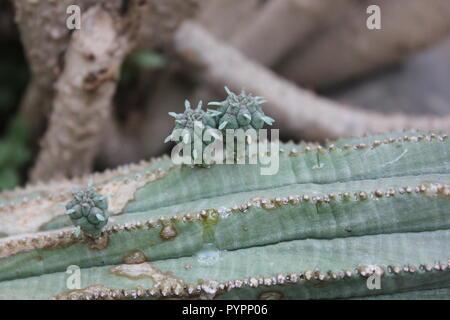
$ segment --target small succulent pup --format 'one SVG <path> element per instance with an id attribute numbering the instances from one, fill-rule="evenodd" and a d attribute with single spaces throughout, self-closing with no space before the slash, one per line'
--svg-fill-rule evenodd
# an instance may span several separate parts
<path id="1" fill-rule="evenodd" d="M 73 197 L 75 198 L 66 204 L 66 212 L 75 226 L 77 226 L 77 234 L 80 230 L 93 239 L 98 238 L 102 235 L 102 228 L 107 224 L 108 218 L 108 204 L 106 196 L 101 195 L 97 193 L 92 185 L 90 181 L 86 189 L 73 190 Z"/>
<path id="2" fill-rule="evenodd" d="M 195 142 L 194 138 L 202 143 L 202 150 L 210 143 L 213 141 L 203 141 L 203 135 L 205 131 L 209 129 L 216 129 L 217 123 L 213 116 L 202 109 L 202 101 L 200 101 L 195 109 L 192 108 L 189 101 L 185 99 L 185 112 L 178 114 L 173 112 L 169 112 L 169 115 L 175 118 L 175 126 L 171 134 L 165 139 L 165 143 L 176 140 L 175 130 L 183 130 L 182 136 L 182 142 L 185 144 L 191 144 L 191 152 L 194 160 L 198 157 L 198 153 L 195 147 Z M 220 136 L 216 135 L 213 130 L 211 132 L 211 134 L 214 139 L 220 138 Z"/>
<path id="3" fill-rule="evenodd" d="M 234 93 L 226 87 L 224 88 L 228 95 L 224 101 L 220 102 L 211 102 L 207 105 L 214 106 L 218 106 L 217 110 L 208 110 L 208 113 L 212 115 L 217 121 L 218 125 L 218 129 L 222 130 L 231 129 L 242 129 L 246 130 L 252 128 L 256 130 L 262 129 L 265 124 L 272 125 L 275 120 L 265 115 L 262 109 L 262 104 L 266 102 L 262 97 L 246 94 L 243 89 L 239 95 Z"/>
<path id="4" fill-rule="evenodd" d="M 191 156 L 196 166 L 205 167 L 215 162 L 207 161 L 203 158 L 199 159 L 199 148 L 203 149 L 215 140 L 223 140 L 223 136 L 227 136 L 227 129 L 237 130 L 242 129 L 246 131 L 251 128 L 257 132 L 264 127 L 264 124 L 272 125 L 275 120 L 265 115 L 262 109 L 262 104 L 266 102 L 262 97 L 247 94 L 242 90 L 238 96 L 226 87 L 224 88 L 228 95 L 224 101 L 220 102 L 211 102 L 207 105 L 218 106 L 217 110 L 202 110 L 202 102 L 200 101 L 197 108 L 193 109 L 187 99 L 185 102 L 185 112 L 178 114 L 170 111 L 169 115 L 175 118 L 175 127 L 170 135 L 165 139 L 165 143 L 171 141 L 178 142 L 178 138 L 182 138 L 182 144 L 191 146 Z M 233 159 L 237 159 L 237 144 L 234 144 L 234 149 L 228 155 L 228 149 L 222 162 L 229 158 Z M 209 131 L 211 139 L 207 141 L 203 140 L 204 132 L 209 129 L 214 129 Z M 200 141 L 200 145 L 196 145 L 195 141 Z M 183 132 L 175 130 L 184 130 Z"/>

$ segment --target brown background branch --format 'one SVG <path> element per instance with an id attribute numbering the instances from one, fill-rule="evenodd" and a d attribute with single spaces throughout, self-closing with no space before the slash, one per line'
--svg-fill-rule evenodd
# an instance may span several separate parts
<path id="1" fill-rule="evenodd" d="M 446 37 L 450 32 L 450 1 L 444 0 L 423 1 L 419 0 L 397 0 L 393 1 L 379 0 L 359 1 L 357 5 L 350 7 L 349 12 L 326 32 L 314 39 L 298 54 L 294 55 L 281 64 L 276 70 L 286 77 L 302 85 L 310 87 L 319 87 L 330 86 L 338 83 L 364 74 L 397 61 Z M 366 10 L 369 4 L 379 5 L 381 10 L 381 30 L 369 30 L 366 26 L 367 15 Z"/>
<path id="2" fill-rule="evenodd" d="M 129 21 L 116 21 L 111 14 L 100 6 L 92 6 L 82 17 L 82 28 L 74 32 L 65 57 L 65 67 L 56 85 L 56 92 L 49 127 L 42 141 L 41 150 L 31 174 L 32 181 L 44 180 L 81 175 L 91 171 L 101 132 L 107 124 L 105 121 L 111 112 L 111 103 L 115 90 L 121 64 L 126 55 L 133 48 L 135 36 L 139 26 L 140 17 L 138 5 L 134 9 L 134 14 L 128 17 Z M 124 34 L 124 25 L 128 25 Z"/>
<path id="3" fill-rule="evenodd" d="M 176 34 L 175 39 L 177 51 L 190 62 L 198 65 L 202 68 L 199 74 L 204 80 L 218 88 L 228 85 L 237 90 L 244 88 L 256 95 L 264 96 L 268 101 L 267 112 L 275 118 L 283 130 L 302 134 L 305 138 L 313 140 L 322 140 L 326 137 L 333 138 L 355 136 L 371 133 L 375 133 L 412 128 L 420 130 L 450 130 L 450 116 L 444 117 L 414 117 L 400 114 L 392 115 L 384 115 L 379 113 L 359 110 L 319 97 L 308 91 L 297 87 L 293 84 L 279 77 L 274 73 L 266 68 L 251 61 L 233 48 L 217 40 L 203 28 L 194 22 L 190 21 L 183 24 Z"/>

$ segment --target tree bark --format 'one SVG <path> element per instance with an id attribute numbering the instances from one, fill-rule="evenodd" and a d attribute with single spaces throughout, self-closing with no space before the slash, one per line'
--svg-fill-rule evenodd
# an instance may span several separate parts
<path id="1" fill-rule="evenodd" d="M 27 94 L 21 103 L 20 112 L 30 130 L 32 139 L 37 139 L 40 135 L 51 110 L 47 105 L 54 100 L 54 86 L 62 71 L 65 54 L 70 42 L 70 33 L 66 26 L 66 20 L 68 16 L 66 12 L 68 6 L 73 4 L 80 6 L 82 16 L 91 7 L 97 3 L 105 8 L 117 18 L 121 17 L 125 18 L 130 14 L 119 7 L 117 1 L 105 0 L 47 0 L 33 1 L 13 0 L 16 12 L 16 19 L 29 63 L 32 71 L 32 82 L 29 86 Z M 136 5 L 141 7 L 140 14 L 145 17 L 142 22 L 142 27 L 135 36 L 139 43 L 139 46 L 151 49 L 164 46 L 172 40 L 172 36 L 178 26 L 186 17 L 194 15 L 198 8 L 200 0 L 149 0 L 145 1 L 137 0 L 129 0 L 129 9 Z M 139 6 L 145 2 L 146 6 Z"/>
<path id="2" fill-rule="evenodd" d="M 74 32 L 65 57 L 65 67 L 56 84 L 56 92 L 49 127 L 42 141 L 42 146 L 34 168 L 31 173 L 31 181 L 47 180 L 82 175 L 91 171 L 101 132 L 106 124 L 105 120 L 111 112 L 111 102 L 115 89 L 121 64 L 127 53 L 133 48 L 136 33 L 139 28 L 140 15 L 138 6 L 134 8 L 135 12 L 129 21 L 116 20 L 109 12 L 99 5 L 91 7 L 83 16 L 81 29 Z"/>

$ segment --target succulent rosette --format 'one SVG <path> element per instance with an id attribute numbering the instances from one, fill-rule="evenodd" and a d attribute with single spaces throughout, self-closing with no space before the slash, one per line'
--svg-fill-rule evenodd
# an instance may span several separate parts
<path id="1" fill-rule="evenodd" d="M 224 101 L 220 102 L 211 102 L 207 105 L 213 106 L 217 106 L 217 110 L 208 110 L 208 113 L 212 115 L 218 121 L 218 127 L 220 130 L 233 129 L 239 129 L 241 128 L 245 130 L 252 128 L 256 130 L 263 129 L 264 124 L 273 125 L 274 120 L 263 113 L 262 104 L 266 102 L 264 98 L 245 93 L 244 89 L 238 96 L 226 87 L 224 88 L 228 95 Z"/>
<path id="2" fill-rule="evenodd" d="M 77 190 L 73 191 L 74 199 L 66 204 L 66 211 L 74 225 L 80 228 L 84 233 L 93 238 L 101 237 L 102 229 L 107 223 L 108 219 L 108 204 L 106 196 L 98 194 L 92 186 L 90 186 L 85 189 Z"/>
<path id="3" fill-rule="evenodd" d="M 173 141 L 177 141 L 175 133 L 175 130 L 183 130 L 181 133 L 182 143 L 191 144 L 191 151 L 194 161 L 198 156 L 198 151 L 195 147 L 195 139 L 202 142 L 202 150 L 215 139 L 220 138 L 214 131 L 211 131 L 213 139 L 209 141 L 203 141 L 203 136 L 206 130 L 211 129 L 216 129 L 217 122 L 213 116 L 202 109 L 202 101 L 200 101 L 195 109 L 192 108 L 190 103 L 187 99 L 185 102 L 185 111 L 179 114 L 172 112 L 168 114 L 175 118 L 175 126 L 172 132 L 165 140 L 165 142 Z"/>

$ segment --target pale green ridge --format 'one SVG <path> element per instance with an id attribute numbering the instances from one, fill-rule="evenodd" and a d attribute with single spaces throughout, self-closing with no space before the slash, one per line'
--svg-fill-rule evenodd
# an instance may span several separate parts
<path id="1" fill-rule="evenodd" d="M 0 239 L 0 281 L 0 296 L 48 297 L 65 291 L 66 268 L 70 265 L 80 266 L 85 277 L 81 286 L 100 284 L 109 287 L 132 289 L 137 285 L 152 286 L 151 279 L 132 280 L 110 274 L 110 268 L 121 263 L 130 252 L 140 249 L 156 267 L 164 271 L 169 271 L 186 282 L 195 283 L 202 278 L 220 281 L 244 280 L 250 277 L 273 277 L 280 273 L 302 272 L 318 269 L 323 273 L 353 269 L 360 265 L 376 264 L 388 271 L 383 278 L 381 291 L 368 291 L 365 281 L 360 275 L 334 280 L 302 280 L 297 283 L 252 287 L 241 283 L 242 288 L 221 294 L 218 298 L 254 299 L 272 289 L 285 298 L 348 298 L 450 287 L 449 267 L 439 270 L 402 271 L 398 276 L 387 269 L 388 264 L 397 266 L 444 263 L 449 262 L 450 213 L 449 209 L 450 145 L 448 138 L 401 138 L 409 133 L 402 133 L 399 140 L 383 142 L 380 136 L 352 142 L 365 144 L 353 147 L 307 150 L 304 144 L 293 150 L 284 150 L 280 153 L 280 168 L 275 176 L 261 176 L 261 165 L 215 165 L 210 168 L 173 167 L 164 177 L 153 181 L 138 190 L 122 214 L 112 216 L 104 231 L 110 241 L 104 249 L 93 249 L 89 241 L 73 243 L 63 248 L 58 246 L 66 233 L 48 232 L 46 238 L 33 234 Z M 120 181 L 153 171 L 160 167 L 172 167 L 170 159 L 153 163 L 144 170 L 125 175 L 113 174 L 113 180 Z M 205 245 L 217 249 L 218 261 L 208 266 L 197 255 L 204 254 Z M 59 218 L 48 225 L 54 228 L 64 225 L 64 219 Z M 288 149 L 288 144 L 279 147 Z"/>
<path id="2" fill-rule="evenodd" d="M 397 132 L 386 134 L 361 138 L 354 138 L 338 140 L 332 143 L 341 147 L 345 144 L 355 145 L 363 141 L 368 144 L 370 144 L 377 140 L 390 137 L 399 138 L 407 136 L 410 137 L 415 137 L 422 134 L 421 132 L 407 131 L 409 132 Z M 47 191 L 43 185 L 42 190 L 38 188 L 28 192 L 26 190 L 20 190 L 17 197 L 11 197 L 11 192 L 0 193 L 0 205 L 7 205 L 12 202 L 18 202 L 25 198 L 32 199 L 46 195 Z M 110 180 L 113 181 L 121 181 L 128 178 L 132 178 L 137 174 L 143 174 L 158 169 L 156 168 L 168 169 L 172 164 L 170 158 L 162 158 L 150 163 L 148 167 L 143 170 L 122 175 L 120 174 Z M 291 143 L 280 144 L 280 149 L 285 150 L 287 154 L 293 148 L 300 152 L 304 152 L 306 144 L 303 142 L 297 144 Z M 436 139 L 431 142 L 433 143 L 442 143 L 442 141 L 436 141 Z M 314 150 L 311 154 L 317 154 Z M 409 142 L 413 144 L 418 142 Z M 448 144 L 448 140 L 444 142 Z M 341 141 L 344 143 L 337 143 Z M 427 144 L 427 141 L 423 142 Z M 353 141 L 353 144 L 349 143 Z M 248 165 L 243 167 L 249 167 Z M 255 166 L 250 166 L 254 168 Z"/>
<path id="3" fill-rule="evenodd" d="M 294 156 L 289 156 L 289 149 L 280 154 L 280 168 L 276 175 L 262 176 L 260 165 L 216 165 L 209 168 L 191 168 L 185 167 L 169 171 L 166 177 L 150 183 L 137 191 L 135 199 L 126 206 L 123 213 L 145 212 L 158 209 L 160 216 L 186 210 L 198 210 L 210 207 L 218 207 L 229 204 L 227 196 L 238 198 L 243 195 L 239 201 L 253 193 L 257 196 L 262 196 L 273 191 L 285 189 L 295 189 L 301 192 L 302 185 L 307 191 L 326 184 L 341 183 L 362 180 L 368 180 L 416 175 L 447 173 L 450 171 L 450 142 L 434 139 L 430 141 L 422 141 L 418 142 L 408 141 L 383 144 L 373 149 L 349 150 L 338 149 L 324 154 L 314 151 L 308 152 Z M 48 230 L 70 225 L 68 217 L 59 217 L 53 221 L 43 226 L 41 230 Z M 217 199 L 227 199 L 224 203 L 214 201 Z"/>
<path id="4" fill-rule="evenodd" d="M 0 193 L 0 206 L 4 205 L 4 206 L 20 202 L 24 200 L 31 200 L 47 196 L 49 193 L 47 185 L 38 186 L 31 186 L 23 188 L 19 188 Z M 148 163 L 148 166 L 141 170 L 123 170 L 126 171 L 132 171 L 123 175 L 119 171 L 108 180 L 102 179 L 101 185 L 104 182 L 119 182 L 128 179 L 132 179 L 137 175 L 144 175 L 155 170 L 160 169 L 166 170 L 173 166 L 172 162 L 168 156 L 164 156 Z M 97 175 L 100 176 L 107 175 L 109 170 L 102 173 L 96 173 L 91 176 L 85 176 L 83 184 L 87 184 L 90 178 Z M 58 182 L 51 182 L 52 188 L 57 189 Z M 65 184 L 68 181 L 64 181 Z M 57 192 L 61 190 L 56 190 Z"/>
<path id="5" fill-rule="evenodd" d="M 409 186 L 413 188 L 422 184 L 439 183 L 450 183 L 450 174 L 430 174 L 428 175 L 407 176 L 374 180 L 362 180 L 332 183 L 328 184 L 315 184 L 311 183 L 297 184 L 269 189 L 254 190 L 246 192 L 234 193 L 205 199 L 201 199 L 179 204 L 155 209 L 150 207 L 149 209 L 141 211 L 131 212 L 126 215 L 120 215 L 113 218 L 116 223 L 124 223 L 128 221 L 147 219 L 157 219 L 160 217 L 170 217 L 176 214 L 184 214 L 212 208 L 220 209 L 223 208 L 229 208 L 235 205 L 241 205 L 246 203 L 257 197 L 272 199 L 278 197 L 284 197 L 300 195 L 319 196 L 323 196 L 332 193 L 337 194 L 347 192 L 353 193 L 362 191 L 367 192 L 372 192 L 378 189 L 385 191 L 392 188 L 396 189 Z"/>
<path id="6" fill-rule="evenodd" d="M 3 193 L 0 193 L 0 206 L 4 205 L 5 206 L 11 204 L 11 203 L 20 202 L 26 199 L 29 200 L 37 199 L 43 195 L 43 192 L 35 191 L 36 192 L 32 192 L 24 194 L 19 196 L 13 197 L 7 197 L 3 196 Z"/>
<path id="7" fill-rule="evenodd" d="M 154 260 L 190 255 L 208 242 L 214 243 L 219 249 L 229 250 L 290 240 L 311 238 L 326 239 L 373 234 L 426 231 L 450 228 L 449 199 L 441 197 L 432 197 L 413 191 L 409 194 L 397 194 L 393 196 L 377 198 L 359 181 L 356 188 L 349 183 L 343 186 L 323 191 L 340 191 L 349 190 L 366 191 L 368 197 L 365 201 L 352 194 L 350 199 L 338 198 L 327 203 L 315 203 L 312 199 L 295 204 L 285 204 L 268 209 L 255 204 L 243 212 L 221 212 L 217 219 L 203 221 L 198 219 L 190 222 L 177 221 L 173 223 L 178 235 L 167 242 L 160 237 L 161 226 L 150 229 L 136 229 L 109 234 L 110 243 L 106 249 L 98 251 L 90 249 L 89 243 L 77 243 L 66 248 L 37 250 L 21 253 L 0 259 L 1 279 L 11 279 L 15 277 L 24 277 L 44 273 L 60 271 L 68 264 L 76 264 L 84 267 L 115 264 L 119 262 L 126 253 L 138 247 Z M 129 214 L 116 217 L 115 223 L 145 222 L 153 218 L 156 222 L 157 214 L 161 214 L 160 210 L 156 212 Z M 35 256 L 41 256 L 42 260 L 37 260 Z M 430 177 L 421 177 L 427 181 Z M 405 179 L 398 182 L 410 182 Z M 241 203 L 247 203 L 249 198 Z M 411 178 L 416 181 L 417 177 Z"/>
<path id="8" fill-rule="evenodd" d="M 384 295 L 378 295 L 365 297 L 353 298 L 359 300 L 450 300 L 450 288 L 438 288 L 440 289 L 421 290 L 406 292 Z"/>
<path id="9" fill-rule="evenodd" d="M 412 130 L 408 130 L 406 131 L 401 131 L 386 133 L 382 133 L 360 137 L 354 137 L 340 138 L 336 140 L 329 141 L 324 145 L 328 146 L 333 145 L 337 147 L 342 147 L 345 145 L 351 145 L 351 146 L 359 144 L 372 144 L 375 140 L 382 141 L 394 138 L 394 139 L 408 137 L 426 136 L 430 136 L 433 132 L 428 132 Z M 435 131 L 434 134 L 438 134 Z"/>
<path id="10" fill-rule="evenodd" d="M 218 299 L 231 300 L 254 299 L 261 299 L 262 294 L 276 292 L 282 294 L 282 299 L 294 299 L 298 300 L 321 299 L 348 299 L 352 297 L 376 295 L 381 293 L 388 294 L 401 290 L 407 291 L 411 290 L 430 289 L 450 284 L 450 271 L 445 271 L 425 272 L 421 271 L 413 274 L 406 272 L 400 275 L 389 274 L 382 278 L 382 288 L 379 290 L 368 290 L 366 279 L 358 276 L 347 279 L 325 282 L 315 281 L 305 282 L 295 285 L 277 285 L 266 288 L 262 286 L 255 288 L 246 287 L 242 289 L 229 292 L 218 297 Z"/>
<path id="11" fill-rule="evenodd" d="M 177 214 L 185 214 L 213 208 L 219 209 L 230 208 L 235 205 L 241 205 L 246 203 L 257 197 L 267 198 L 286 197 L 292 195 L 302 195 L 306 194 L 312 197 L 316 195 L 324 196 L 331 193 L 356 192 L 372 192 L 378 189 L 386 191 L 392 188 L 396 189 L 409 186 L 414 187 L 424 184 L 437 183 L 450 183 L 450 174 L 426 174 L 422 175 L 408 176 L 367 180 L 361 180 L 323 184 L 306 183 L 302 184 L 296 184 L 268 189 L 254 190 L 245 192 L 231 193 L 226 195 L 203 199 L 200 199 L 159 208 L 150 207 L 146 210 L 129 212 L 125 215 L 118 215 L 111 218 L 112 223 L 125 223 L 131 221 L 142 221 L 150 219 L 158 219 L 161 217 L 171 217 Z M 63 216 L 46 225 L 41 230 L 50 230 L 69 226 L 73 225 L 67 216 Z"/>
<path id="12" fill-rule="evenodd" d="M 313 280 L 301 280 L 295 284 L 288 284 L 267 286 L 261 285 L 256 289 L 245 285 L 240 289 L 235 289 L 218 297 L 230 299 L 254 299 L 267 290 L 281 292 L 284 298 L 298 299 L 303 298 L 343 298 L 376 294 L 386 294 L 403 290 L 417 290 L 450 286 L 450 272 L 448 268 L 444 271 L 424 271 L 419 266 L 440 263 L 448 263 L 450 256 L 447 246 L 443 245 L 450 242 L 450 230 L 355 237 L 327 240 L 316 240 L 312 239 L 283 242 L 273 245 L 229 251 L 218 251 L 215 262 L 208 264 L 195 255 L 176 259 L 169 259 L 151 262 L 156 267 L 163 271 L 168 271 L 185 282 L 197 284 L 200 279 L 222 282 L 255 278 L 277 277 L 278 274 L 288 275 L 292 273 L 303 274 L 307 271 L 319 271 L 322 275 L 331 272 L 352 271 L 362 265 L 378 265 L 386 271 L 381 280 L 381 290 L 368 290 L 366 283 L 366 279 L 358 275 L 343 279 Z M 66 291 L 66 282 L 68 274 L 61 272 L 23 279 L 0 282 L 0 299 L 46 299 Z M 113 288 L 132 289 L 138 286 L 149 288 L 155 283 L 149 278 L 134 280 L 112 274 L 109 267 L 95 267 L 81 270 L 82 287 L 98 284 Z M 389 272 L 388 266 L 414 266 L 418 269 L 414 272 L 402 272 L 398 275 Z"/>
<path id="13" fill-rule="evenodd" d="M 373 149 L 349 150 L 338 150 L 322 154 L 315 152 L 309 152 L 291 157 L 285 153 L 280 155 L 279 170 L 277 174 L 264 176 L 260 174 L 260 165 L 215 165 L 208 169 L 200 168 L 185 168 L 170 171 L 166 177 L 147 185 L 136 192 L 135 200 L 131 201 L 125 209 L 125 213 L 135 212 L 189 202 L 201 199 L 209 199 L 217 196 L 257 190 L 271 189 L 279 187 L 311 183 L 317 184 L 386 178 L 411 175 L 448 173 L 450 169 L 450 143 L 446 141 L 434 141 L 429 141 L 383 144 Z"/>
<path id="14" fill-rule="evenodd" d="M 115 264 L 120 262 L 123 256 L 131 250 L 139 248 L 154 260 L 191 255 L 209 241 L 222 250 L 230 250 L 291 240 L 311 238 L 326 239 L 374 234 L 427 231 L 450 228 L 449 198 L 433 197 L 411 190 L 411 194 L 400 194 L 394 187 L 415 186 L 411 183 L 443 182 L 450 181 L 450 175 L 425 175 L 400 178 L 350 182 L 306 188 L 302 185 L 298 190 L 291 188 L 275 195 L 282 197 L 293 195 L 303 195 L 302 191 L 308 190 L 310 200 L 292 204 L 276 205 L 271 210 L 255 204 L 244 211 L 229 212 L 223 206 L 217 219 L 209 220 L 194 219 L 190 222 L 177 221 L 173 223 L 178 235 L 167 242 L 160 237 L 161 226 L 150 229 L 136 229 L 109 234 L 109 247 L 99 251 L 90 249 L 89 243 L 77 243 L 66 248 L 37 250 L 21 253 L 0 259 L 1 279 L 11 279 L 17 277 L 25 277 L 44 273 L 60 271 L 68 264 L 75 264 L 85 267 Z M 185 215 L 194 211 L 180 212 L 166 208 L 140 213 L 128 214 L 114 217 L 114 223 L 122 224 L 139 222 L 143 224 L 150 219 L 156 220 L 162 215 L 170 218 L 176 214 Z M 326 196 L 330 193 L 337 194 L 352 191 L 350 199 L 339 197 L 326 203 L 315 203 L 312 199 L 314 195 Z M 228 206 L 246 204 L 252 199 L 248 197 L 239 199 L 235 197 L 227 199 Z M 372 192 L 378 188 L 385 192 L 392 189 L 396 190 L 396 195 L 377 198 Z M 367 194 L 367 200 L 362 200 L 357 196 L 361 190 Z M 37 260 L 35 256 L 41 256 L 42 260 Z M 211 209 L 206 206 L 201 209 Z"/>

